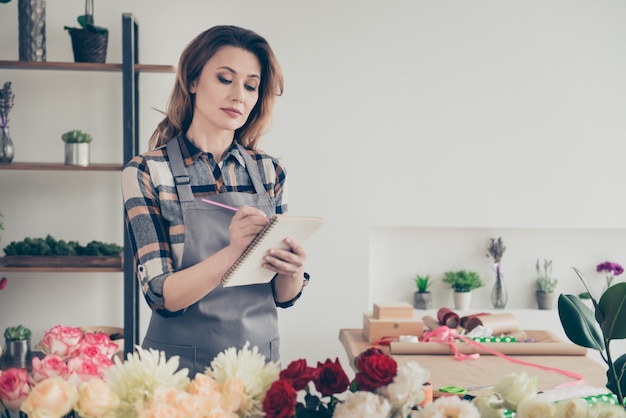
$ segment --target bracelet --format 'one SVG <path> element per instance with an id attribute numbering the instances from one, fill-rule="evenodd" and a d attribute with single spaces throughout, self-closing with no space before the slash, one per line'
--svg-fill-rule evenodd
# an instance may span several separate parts
<path id="1" fill-rule="evenodd" d="M 310 279 L 310 275 L 306 272 L 302 275 L 304 276 L 302 288 L 296 296 L 290 300 L 285 302 L 276 302 L 275 300 L 275 305 L 278 307 L 283 308 L 287 308 L 293 306 L 297 300 L 301 297 L 304 287 L 308 285 Z"/>

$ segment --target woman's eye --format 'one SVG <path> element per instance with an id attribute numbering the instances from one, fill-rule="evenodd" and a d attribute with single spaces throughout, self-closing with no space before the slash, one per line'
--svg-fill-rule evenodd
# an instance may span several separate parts
<path id="1" fill-rule="evenodd" d="M 251 85 L 245 85 L 245 88 L 249 91 L 253 92 L 257 90 L 257 86 Z"/>
<path id="2" fill-rule="evenodd" d="M 224 84 L 228 84 L 232 83 L 232 80 L 227 79 L 221 76 L 218 76 L 219 81 Z"/>

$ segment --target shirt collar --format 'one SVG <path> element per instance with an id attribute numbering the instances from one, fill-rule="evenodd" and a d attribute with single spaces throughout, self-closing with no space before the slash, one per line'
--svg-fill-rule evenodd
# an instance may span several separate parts
<path id="1" fill-rule="evenodd" d="M 186 135 L 182 135 L 183 140 L 180 142 L 181 146 L 181 152 L 186 166 L 191 166 L 202 154 L 206 153 L 200 149 L 187 138 Z M 222 161 L 226 161 L 230 158 L 234 158 L 241 166 L 245 167 L 245 161 L 235 141 L 234 140 Z"/>

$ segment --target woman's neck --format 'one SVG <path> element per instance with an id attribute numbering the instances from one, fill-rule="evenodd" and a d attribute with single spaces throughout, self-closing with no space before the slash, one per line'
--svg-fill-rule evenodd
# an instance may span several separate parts
<path id="1" fill-rule="evenodd" d="M 234 132 L 230 131 L 223 131 L 219 133 L 207 134 L 205 131 L 195 130 L 192 125 L 186 133 L 187 138 L 195 145 L 204 152 L 210 152 L 219 163 L 230 148 L 234 137 Z"/>

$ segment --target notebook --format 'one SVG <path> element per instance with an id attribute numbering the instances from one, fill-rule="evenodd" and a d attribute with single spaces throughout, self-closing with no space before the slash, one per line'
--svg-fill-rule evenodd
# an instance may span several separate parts
<path id="1" fill-rule="evenodd" d="M 228 287 L 267 283 L 275 276 L 275 272 L 262 267 L 264 257 L 270 248 L 289 249 L 283 240 L 288 237 L 302 243 L 310 237 L 323 223 L 323 217 L 313 217 L 286 215 L 274 215 L 248 246 L 239 258 L 230 268 L 222 278 L 223 287 Z"/>

